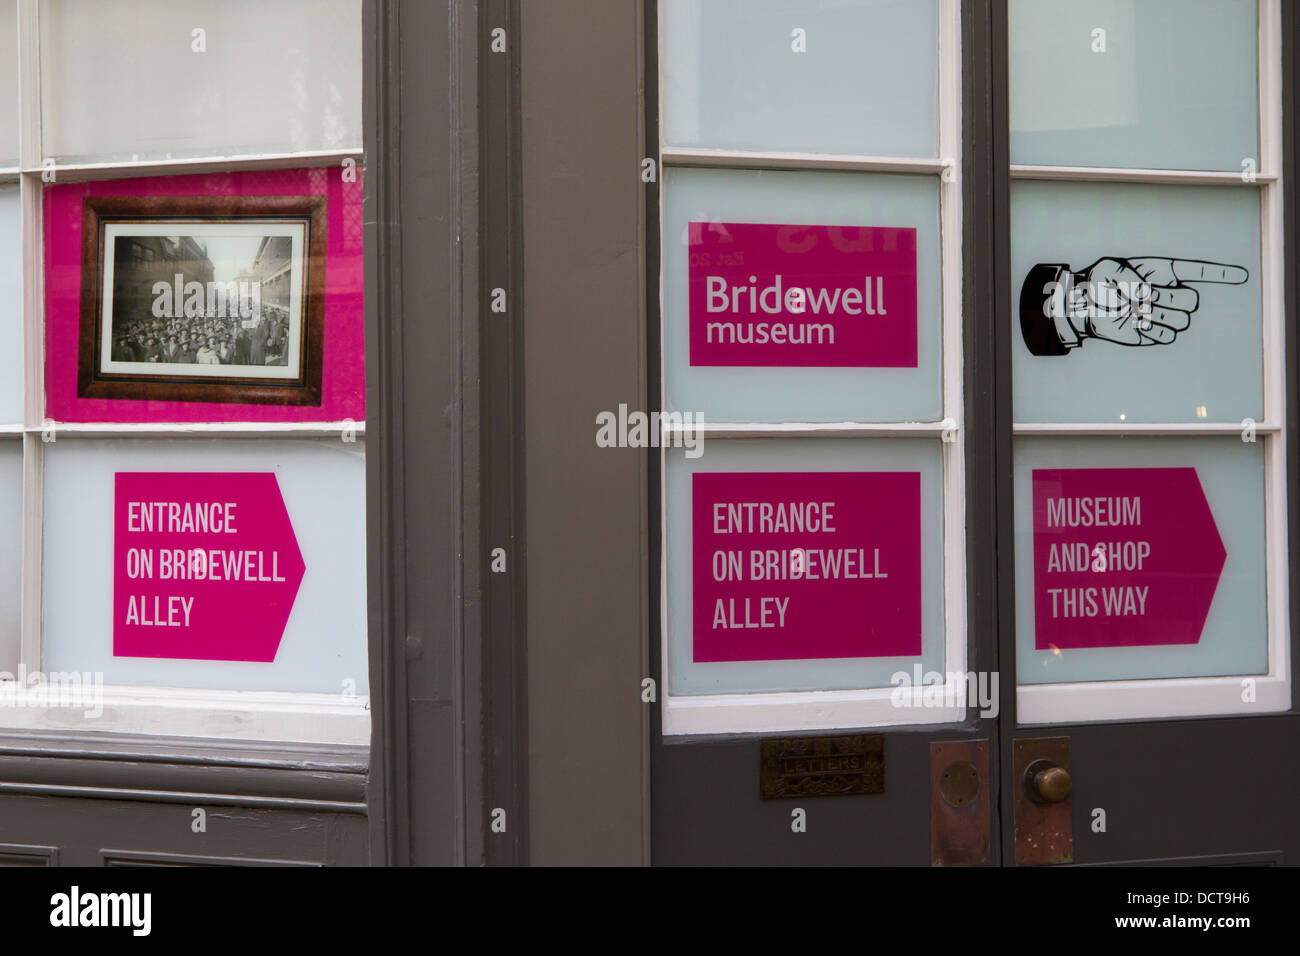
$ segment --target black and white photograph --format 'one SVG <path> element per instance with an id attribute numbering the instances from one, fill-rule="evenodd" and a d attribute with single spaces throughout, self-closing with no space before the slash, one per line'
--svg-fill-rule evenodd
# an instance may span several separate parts
<path id="1" fill-rule="evenodd" d="M 84 204 L 78 396 L 85 398 L 239 402 L 263 404 L 319 404 L 322 355 L 322 303 L 326 263 L 324 200 L 309 196 L 217 197 L 88 197 Z"/>
<path id="2" fill-rule="evenodd" d="M 174 223 L 109 224 L 105 242 L 112 251 L 103 272 L 104 322 L 101 329 L 101 367 L 104 371 L 146 374 L 295 379 L 301 368 L 303 224 L 245 223 L 186 224 L 183 234 Z"/>

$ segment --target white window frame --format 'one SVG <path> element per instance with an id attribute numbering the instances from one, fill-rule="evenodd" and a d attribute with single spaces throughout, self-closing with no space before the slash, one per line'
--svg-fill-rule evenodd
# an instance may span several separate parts
<path id="1" fill-rule="evenodd" d="M 43 152 L 40 77 L 40 0 L 7 0 L 17 4 L 19 76 L 19 166 L 0 169 L 0 185 L 19 185 L 24 376 L 24 421 L 20 424 L 0 422 L 0 441 L 21 442 L 23 485 L 20 609 L 20 664 L 29 671 L 42 669 L 44 465 L 49 428 L 44 406 L 44 253 L 42 233 L 43 178 L 52 172 L 57 183 L 140 176 L 336 165 L 348 160 L 362 162 L 362 149 L 203 157 L 174 160 L 47 164 Z M 103 688 L 103 714 L 95 720 L 83 720 L 79 709 L 0 706 L 0 729 L 49 730 L 79 733 L 143 733 L 221 739 L 364 745 L 371 739 L 368 695 L 251 691 L 109 685 Z M 56 441 L 120 437 L 186 440 L 224 438 L 263 439 L 354 436 L 364 452 L 364 422 L 325 423 L 224 423 L 58 424 L 53 427 Z"/>
<path id="2" fill-rule="evenodd" d="M 965 453 L 962 324 L 962 282 L 961 91 L 960 0 L 938 0 L 938 156 L 922 158 L 681 148 L 658 142 L 660 170 L 676 166 L 797 170 L 832 170 L 937 176 L 940 189 L 943 420 L 922 422 L 860 423 L 705 424 L 693 428 L 665 422 L 660 446 L 659 473 L 666 474 L 666 448 L 681 437 L 673 433 L 693 430 L 707 441 L 734 438 L 800 438 L 920 437 L 933 439 L 941 446 L 943 468 L 944 672 L 964 675 L 967 668 L 967 602 L 965 515 Z M 660 639 L 662 730 L 665 735 L 775 732 L 946 723 L 965 720 L 966 708 L 959 704 L 936 707 L 898 707 L 891 701 L 895 687 L 874 687 L 855 690 L 674 695 L 669 668 L 667 565 L 668 541 L 666 483 L 661 483 Z M 661 350 L 664 324 L 663 269 L 659 281 Z M 663 176 L 659 211 L 662 224 L 667 183 Z M 659 59 L 663 64 L 663 30 L 660 26 Z M 661 233 L 661 263 L 668 252 Z M 659 103 L 664 103 L 661 68 Z"/>
<path id="3" fill-rule="evenodd" d="M 1121 680 L 1049 684 L 1017 685 L 1017 723 L 1027 725 L 1280 712 L 1291 707 L 1286 460 L 1286 423 L 1282 163 L 1282 57 L 1280 0 L 1260 0 L 1258 11 L 1259 168 L 1252 181 L 1238 172 L 1011 165 L 1012 180 L 1233 186 L 1260 191 L 1261 264 L 1263 272 L 1264 421 L 1255 425 L 1255 437 L 1263 443 L 1265 470 L 1265 530 L 1268 672 L 1253 676 L 1255 700 L 1242 701 L 1244 676 Z M 1015 423 L 1014 436 L 1242 436 L 1243 422 L 1195 422 L 1178 424 L 1072 423 Z"/>

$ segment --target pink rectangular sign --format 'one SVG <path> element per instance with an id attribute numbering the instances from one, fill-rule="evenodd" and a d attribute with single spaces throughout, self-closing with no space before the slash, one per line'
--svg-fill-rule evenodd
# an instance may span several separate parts
<path id="1" fill-rule="evenodd" d="M 915 656 L 922 650 L 920 473 L 914 472 L 697 473 L 692 476 L 693 580 L 693 660 L 697 662 L 821 659 Z"/>
<path id="2" fill-rule="evenodd" d="M 689 291 L 690 365 L 695 366 L 827 367 L 917 367 L 917 240 L 915 228 L 818 226 L 744 223 L 693 222 L 689 224 Z"/>

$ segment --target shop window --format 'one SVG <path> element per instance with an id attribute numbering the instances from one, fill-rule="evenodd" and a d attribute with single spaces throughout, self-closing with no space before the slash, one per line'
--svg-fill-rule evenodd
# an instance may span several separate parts
<path id="1" fill-rule="evenodd" d="M 14 113 L 0 113 L 0 165 L 11 135 L 16 168 L 0 169 L 0 674 L 0 727 L 164 734 L 191 737 L 358 744 L 369 742 L 365 553 L 365 363 L 362 307 L 361 2 L 210 3 L 138 1 L 112 7 L 69 0 L 0 3 L 0 45 L 21 11 L 29 43 L 18 46 Z M 78 677 L 72 701 L 34 697 L 19 686 L 23 675 Z M 130 109 L 142 90 L 150 91 L 150 109 Z"/>

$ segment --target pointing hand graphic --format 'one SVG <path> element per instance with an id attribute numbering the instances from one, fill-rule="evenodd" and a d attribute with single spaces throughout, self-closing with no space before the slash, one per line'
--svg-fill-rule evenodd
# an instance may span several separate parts
<path id="1" fill-rule="evenodd" d="M 1077 273 L 1067 265 L 1039 264 L 1029 271 L 1022 286 L 1020 298 L 1021 331 L 1027 346 L 1034 355 L 1065 355 L 1091 337 L 1126 346 L 1167 345 L 1190 326 L 1191 314 L 1199 306 L 1199 294 L 1189 283 L 1243 284 L 1250 278 L 1243 267 L 1196 260 L 1149 257 L 1130 258 L 1104 257 Z"/>

